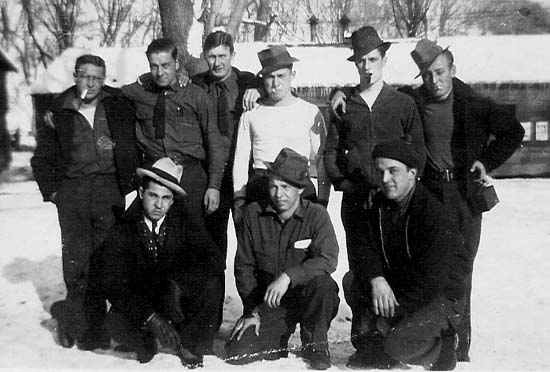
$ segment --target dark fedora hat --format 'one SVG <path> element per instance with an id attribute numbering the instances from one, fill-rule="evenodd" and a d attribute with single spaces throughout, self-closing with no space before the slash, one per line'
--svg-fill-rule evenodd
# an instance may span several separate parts
<path id="1" fill-rule="evenodd" d="M 183 172 L 183 167 L 180 165 L 176 165 L 172 159 L 166 157 L 158 160 L 153 163 L 145 164 L 143 167 L 137 168 L 136 172 L 139 177 L 149 177 L 157 182 L 158 182 L 181 196 L 186 196 L 187 194 L 183 188 L 179 185 Z"/>
<path id="2" fill-rule="evenodd" d="M 416 45 L 414 50 L 410 53 L 414 61 L 418 67 L 420 71 L 416 78 L 420 76 L 425 73 L 425 72 L 438 56 L 447 51 L 449 47 L 447 47 L 444 49 L 435 42 L 425 38 L 418 41 Z"/>
<path id="3" fill-rule="evenodd" d="M 268 48 L 258 52 L 258 57 L 263 68 L 259 71 L 258 75 L 262 76 L 263 75 L 279 69 L 285 67 L 292 65 L 295 62 L 300 61 L 290 55 L 285 45 L 275 45 Z"/>
<path id="4" fill-rule="evenodd" d="M 278 177 L 292 185 L 299 188 L 304 188 L 309 184 L 308 159 L 304 156 L 289 148 L 283 148 L 277 156 L 274 162 L 264 162 L 267 168 L 269 173 Z"/>
<path id="5" fill-rule="evenodd" d="M 346 60 L 354 62 L 356 56 L 361 57 L 369 53 L 374 49 L 381 48 L 384 52 L 388 50 L 391 45 L 391 42 L 383 42 L 380 38 L 377 32 L 373 27 L 369 26 L 365 26 L 353 32 L 351 37 L 353 52 L 355 53 Z"/>

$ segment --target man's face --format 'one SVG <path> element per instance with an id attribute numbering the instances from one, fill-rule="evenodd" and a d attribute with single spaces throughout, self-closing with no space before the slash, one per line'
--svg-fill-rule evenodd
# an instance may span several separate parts
<path id="1" fill-rule="evenodd" d="M 169 188 L 154 182 L 149 182 L 147 188 L 139 187 L 139 195 L 142 200 L 143 212 L 148 219 L 152 221 L 158 221 L 168 212 L 174 201 L 174 197 L 172 192 Z"/>
<path id="2" fill-rule="evenodd" d="M 176 81 L 176 72 L 179 67 L 179 62 L 173 58 L 170 52 L 161 52 L 157 53 L 149 54 L 148 59 L 151 73 L 156 84 L 161 87 L 166 87 L 172 84 Z"/>
<path id="3" fill-rule="evenodd" d="M 78 66 L 79 68 L 74 75 L 74 79 L 77 89 L 78 95 L 86 102 L 93 101 L 99 94 L 101 92 L 104 85 L 105 76 L 105 72 L 104 68 L 89 63 Z M 85 91 L 87 92 L 83 98 L 82 95 Z"/>
<path id="4" fill-rule="evenodd" d="M 289 68 L 281 68 L 265 75 L 263 77 L 264 86 L 270 100 L 274 102 L 278 102 L 282 100 L 291 94 L 291 83 L 295 76 L 295 72 Z"/>
<path id="5" fill-rule="evenodd" d="M 274 206 L 278 213 L 283 213 L 288 211 L 292 211 L 297 208 L 303 189 L 294 186 L 282 180 L 272 176 L 273 177 L 269 177 L 269 191 L 272 202 Z"/>
<path id="6" fill-rule="evenodd" d="M 452 88 L 452 80 L 455 75 L 456 70 L 454 65 L 450 66 L 447 56 L 440 54 L 429 67 L 422 76 L 423 82 L 433 97 L 437 100 L 442 100 L 448 97 Z"/>
<path id="7" fill-rule="evenodd" d="M 401 162 L 393 159 L 378 157 L 375 162 L 376 168 L 382 180 L 382 189 L 387 199 L 392 200 L 398 203 L 403 201 L 413 187 L 416 181 L 416 176 L 417 172 L 416 168 L 409 168 Z"/>
<path id="8" fill-rule="evenodd" d="M 230 52 L 230 48 L 226 46 L 221 45 L 216 47 L 205 52 L 204 57 L 208 65 L 210 73 L 216 80 L 223 80 L 228 77 L 231 73 L 232 62 L 235 54 Z"/>
<path id="9" fill-rule="evenodd" d="M 383 70 L 385 66 L 386 62 L 386 56 L 382 57 L 382 55 L 378 49 L 374 49 L 365 55 L 361 57 L 355 57 L 355 64 L 360 77 L 361 86 L 365 88 L 370 86 L 378 82 L 383 79 Z"/>

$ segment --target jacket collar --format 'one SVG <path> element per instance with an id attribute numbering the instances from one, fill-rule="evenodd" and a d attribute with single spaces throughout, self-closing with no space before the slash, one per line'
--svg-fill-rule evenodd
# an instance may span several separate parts
<path id="1" fill-rule="evenodd" d="M 61 94 L 60 98 L 55 100 L 51 107 L 51 112 L 59 112 L 63 110 L 67 110 L 78 111 L 80 104 L 80 100 L 77 95 L 76 85 L 71 87 Z M 106 86 L 104 86 L 98 97 L 100 103 L 105 99 L 111 97 L 116 93 L 116 89 Z"/>

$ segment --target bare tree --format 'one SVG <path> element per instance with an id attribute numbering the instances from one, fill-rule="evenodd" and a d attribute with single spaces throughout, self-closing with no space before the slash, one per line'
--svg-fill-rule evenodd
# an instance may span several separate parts
<path id="1" fill-rule="evenodd" d="M 98 16 L 100 29 L 102 38 L 100 42 L 100 46 L 108 46 L 110 47 L 115 45 L 122 29 L 126 25 L 134 3 L 134 0 L 91 0 Z"/>
<path id="2" fill-rule="evenodd" d="M 390 0 L 395 24 L 397 30 L 400 36 L 414 37 L 419 36 L 422 30 L 426 35 L 428 28 L 428 21 L 427 14 L 430 8 L 431 2 L 433 0 Z M 403 36 L 402 27 L 404 27 L 406 32 Z"/>
<path id="3" fill-rule="evenodd" d="M 458 5 L 458 0 L 439 0 L 440 9 L 439 20 L 439 35 L 448 35 L 449 30 L 448 27 L 449 23 L 457 14 L 459 10 Z"/>

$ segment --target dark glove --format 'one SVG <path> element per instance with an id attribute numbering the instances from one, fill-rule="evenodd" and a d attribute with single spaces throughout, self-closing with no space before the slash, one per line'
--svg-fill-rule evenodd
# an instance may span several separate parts
<path id="1" fill-rule="evenodd" d="M 149 328 L 156 338 L 158 338 L 162 346 L 174 350 L 178 350 L 181 344 L 180 338 L 177 332 L 173 326 L 159 314 L 155 312 L 151 318 L 149 319 L 147 324 Z"/>
<path id="2" fill-rule="evenodd" d="M 163 297 L 163 301 L 164 309 L 171 320 L 176 323 L 182 323 L 185 319 L 181 306 L 181 301 L 182 291 L 178 284 L 173 280 L 168 281 L 167 292 Z"/>

